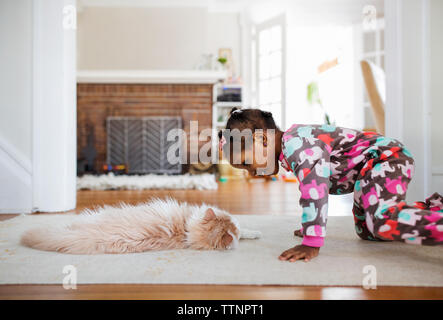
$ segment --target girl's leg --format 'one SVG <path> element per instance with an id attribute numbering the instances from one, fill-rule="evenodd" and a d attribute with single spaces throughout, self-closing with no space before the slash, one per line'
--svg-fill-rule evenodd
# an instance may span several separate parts
<path id="1" fill-rule="evenodd" d="M 429 245 L 443 244 L 443 211 L 439 210 L 443 199 L 439 194 L 434 194 L 421 204 L 409 205 L 405 202 L 407 187 L 412 178 L 413 168 L 406 171 L 406 167 L 413 165 L 413 159 L 400 152 L 398 157 L 393 157 L 380 161 L 375 160 L 371 168 L 367 168 L 361 182 L 362 189 L 361 200 L 365 215 L 368 230 L 378 239 L 403 241 L 407 243 Z"/>
<path id="2" fill-rule="evenodd" d="M 374 241 L 378 240 L 368 228 L 366 218 L 373 219 L 367 215 L 366 211 L 363 206 L 362 196 L 363 192 L 363 187 L 367 185 L 367 180 L 368 180 L 366 167 L 367 168 L 371 167 L 372 163 L 367 163 L 361 171 L 359 176 L 358 176 L 354 185 L 354 202 L 352 210 L 353 216 L 354 218 L 355 230 L 357 234 L 361 239 L 366 240 L 370 240 Z"/>
<path id="3" fill-rule="evenodd" d="M 386 212 L 382 212 L 383 218 L 374 217 L 374 233 L 376 237 L 385 240 L 398 240 L 413 244 L 432 245 L 443 244 L 443 210 L 439 211 L 433 211 L 422 209 L 407 205 L 405 202 L 401 202 L 395 206 L 389 207 Z"/>
<path id="4" fill-rule="evenodd" d="M 443 210 L 443 196 L 436 192 L 435 193 L 428 197 L 424 202 L 420 201 L 414 203 L 414 207 L 434 211 L 438 211 Z"/>
<path id="5" fill-rule="evenodd" d="M 353 217 L 354 215 L 355 230 L 357 234 L 361 239 L 366 240 L 376 241 L 380 239 L 375 238 L 374 236 L 369 230 L 367 226 L 366 219 L 365 211 L 363 209 L 358 203 L 354 201 L 354 204 L 352 209 Z"/>

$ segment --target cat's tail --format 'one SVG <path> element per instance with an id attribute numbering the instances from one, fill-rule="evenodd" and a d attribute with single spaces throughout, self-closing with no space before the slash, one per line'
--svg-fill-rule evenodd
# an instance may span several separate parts
<path id="1" fill-rule="evenodd" d="M 97 231 L 87 227 L 85 228 L 69 226 L 58 227 L 52 226 L 54 227 L 40 228 L 34 228 L 27 231 L 21 236 L 21 244 L 28 247 L 40 250 L 74 254 L 89 254 L 104 253 L 105 249 L 101 240 L 103 237 L 98 234 Z"/>

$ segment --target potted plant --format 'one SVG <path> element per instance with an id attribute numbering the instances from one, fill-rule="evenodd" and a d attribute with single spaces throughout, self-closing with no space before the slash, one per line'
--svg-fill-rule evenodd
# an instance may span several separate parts
<path id="1" fill-rule="evenodd" d="M 330 118 L 324 107 L 320 98 L 319 89 L 317 81 L 313 81 L 308 84 L 307 89 L 307 100 L 310 105 L 313 106 L 317 105 L 320 106 L 324 114 L 324 119 L 325 123 L 330 125 L 331 123 Z"/>

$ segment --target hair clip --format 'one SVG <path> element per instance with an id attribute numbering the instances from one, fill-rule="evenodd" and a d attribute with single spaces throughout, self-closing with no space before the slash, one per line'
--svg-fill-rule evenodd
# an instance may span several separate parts
<path id="1" fill-rule="evenodd" d="M 237 109 L 233 111 L 232 110 L 231 115 L 232 115 L 236 113 L 240 113 L 244 110 L 238 109 Z"/>
<path id="2" fill-rule="evenodd" d="M 226 143 L 226 140 L 224 136 L 223 135 L 220 139 L 219 144 L 219 148 L 221 151 L 223 147 Z"/>

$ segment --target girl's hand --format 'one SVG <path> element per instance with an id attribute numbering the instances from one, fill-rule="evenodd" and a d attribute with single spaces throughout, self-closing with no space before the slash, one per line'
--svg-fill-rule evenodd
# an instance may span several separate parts
<path id="1" fill-rule="evenodd" d="M 300 259 L 304 259 L 305 262 L 307 262 L 314 258 L 319 254 L 319 249 L 321 248 L 315 247 L 311 247 L 302 245 L 298 245 L 294 247 L 283 252 L 279 257 L 280 260 L 289 261 L 289 262 L 293 262 Z"/>

